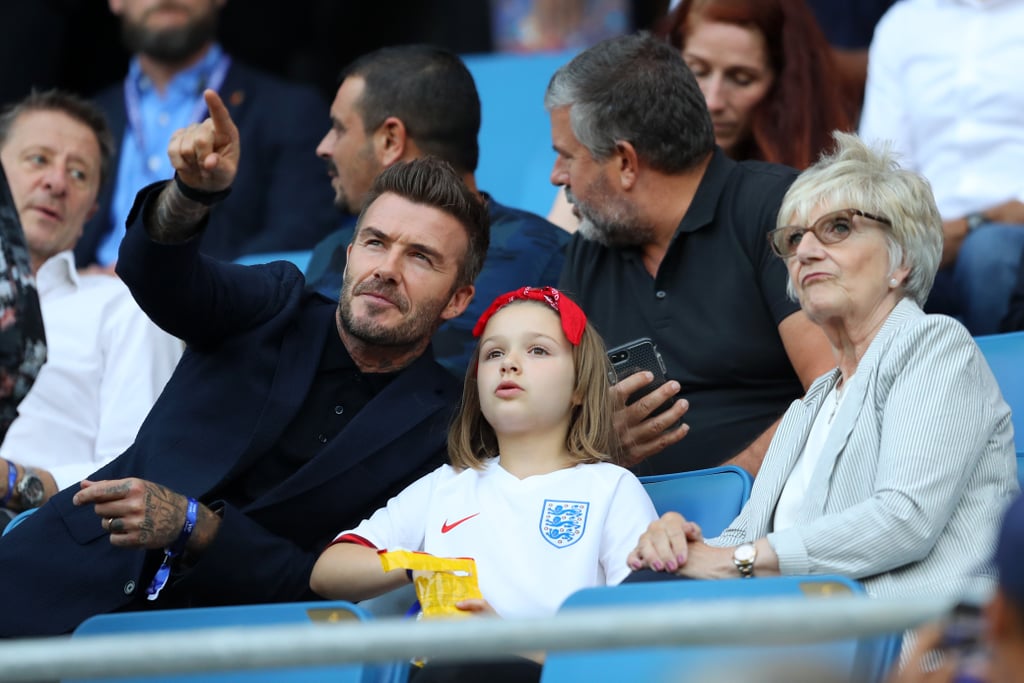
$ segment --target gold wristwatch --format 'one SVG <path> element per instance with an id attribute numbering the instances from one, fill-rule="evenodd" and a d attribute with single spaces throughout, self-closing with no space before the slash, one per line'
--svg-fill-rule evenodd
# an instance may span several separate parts
<path id="1" fill-rule="evenodd" d="M 757 551 L 753 543 L 746 543 L 736 547 L 733 556 L 733 561 L 742 578 L 753 578 L 754 574 L 754 566 L 756 559 Z"/>

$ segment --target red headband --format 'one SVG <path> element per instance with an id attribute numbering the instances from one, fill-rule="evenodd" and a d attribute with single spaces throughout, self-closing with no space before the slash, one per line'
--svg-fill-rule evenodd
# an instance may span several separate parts
<path id="1" fill-rule="evenodd" d="M 503 307 L 516 301 L 535 301 L 548 305 L 559 314 L 563 331 L 566 337 L 573 346 L 577 346 L 580 342 L 587 321 L 584 313 L 578 305 L 558 290 L 549 286 L 539 287 L 531 287 L 527 286 L 498 296 L 480 317 L 473 329 L 472 333 L 475 338 L 481 335 L 489 319 Z"/>

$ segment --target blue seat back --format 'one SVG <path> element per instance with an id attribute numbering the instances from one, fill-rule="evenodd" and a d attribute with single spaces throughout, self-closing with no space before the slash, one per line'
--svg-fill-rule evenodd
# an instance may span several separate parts
<path id="1" fill-rule="evenodd" d="M 8 533 L 24 521 L 29 516 L 35 512 L 39 508 L 30 508 L 19 513 L 12 518 L 10 520 L 5 526 L 1 535 L 5 535 Z"/>
<path id="2" fill-rule="evenodd" d="M 143 611 L 98 615 L 85 620 L 74 632 L 72 637 L 211 628 L 261 626 L 280 624 L 364 620 L 372 617 L 359 606 L 343 601 L 326 602 L 278 603 L 272 604 Z M 334 683 L 370 683 L 390 679 L 390 665 L 368 666 L 358 664 L 334 665 L 266 670 L 246 670 L 205 673 L 174 674 L 161 676 L 148 675 L 133 678 L 87 679 L 91 681 L 104 681 L 124 683 L 276 683 L 285 680 L 291 683 L 318 683 L 325 680 Z"/>
<path id="3" fill-rule="evenodd" d="M 643 681 L 685 683 L 713 680 L 733 680 L 720 676 L 734 667 L 749 674 L 795 665 L 799 669 L 816 666 L 843 680 L 863 682 L 882 681 L 898 653 L 902 635 L 896 635 L 793 646 L 683 646 L 549 653 L 542 673 L 542 683 L 566 683 L 578 681 Z M 833 595 L 863 594 L 859 583 L 843 577 L 822 575 L 811 577 L 779 577 L 706 581 L 681 580 L 584 589 L 570 596 L 560 609 L 561 613 L 597 607 L 630 606 L 676 601 L 745 600 L 755 612 L 758 597 L 804 597 L 821 600 Z M 750 680 L 777 680 L 755 677 Z"/>
<path id="4" fill-rule="evenodd" d="M 520 54 L 503 53 L 464 55 L 463 59 L 473 76 L 481 100 L 482 122 L 479 138 L 480 158 L 476 176 L 477 185 L 494 196 L 500 203 L 546 217 L 557 193 L 549 180 L 555 157 L 551 144 L 550 125 L 543 101 L 548 82 L 555 71 L 576 55 L 571 51 L 564 52 Z"/>
<path id="5" fill-rule="evenodd" d="M 1005 400 L 1011 409 L 1014 432 L 1015 445 L 1018 456 L 1024 455 L 1024 331 L 1003 334 L 980 336 L 975 339 L 995 377 Z"/>
<path id="6" fill-rule="evenodd" d="M 244 255 L 235 259 L 235 263 L 242 265 L 254 265 L 272 262 L 273 261 L 287 261 L 296 265 L 300 271 L 305 272 L 306 268 L 310 261 L 312 254 L 312 250 L 298 250 L 294 251 L 273 252 Z"/>
<path id="7" fill-rule="evenodd" d="M 699 524 L 705 537 L 711 538 L 720 534 L 736 517 L 749 497 L 753 479 L 744 469 L 734 466 L 721 466 L 713 468 L 673 474 L 646 476 L 640 478 L 659 515 L 669 511 L 679 512 L 686 518 Z"/>

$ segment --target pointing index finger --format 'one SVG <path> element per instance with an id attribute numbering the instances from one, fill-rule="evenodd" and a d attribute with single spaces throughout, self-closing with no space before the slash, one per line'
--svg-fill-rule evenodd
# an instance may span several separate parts
<path id="1" fill-rule="evenodd" d="M 226 107 L 217 92 L 211 89 L 206 89 L 203 94 L 206 105 L 216 133 L 223 135 L 227 135 L 233 139 L 237 137 L 237 131 L 234 123 Z"/>

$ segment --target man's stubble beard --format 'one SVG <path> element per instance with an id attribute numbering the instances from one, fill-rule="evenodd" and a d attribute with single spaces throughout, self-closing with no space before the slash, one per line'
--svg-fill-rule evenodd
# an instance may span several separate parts
<path id="1" fill-rule="evenodd" d="M 454 293 L 454 289 L 447 296 L 422 302 L 417 311 L 396 326 L 386 327 L 378 323 L 371 317 L 357 318 L 352 311 L 352 300 L 357 293 L 376 292 L 385 295 L 396 304 L 402 313 L 408 313 L 411 304 L 397 292 L 397 287 L 390 285 L 375 286 L 369 282 L 353 285 L 346 269 L 337 309 L 339 322 L 346 333 L 366 344 L 394 348 L 413 348 L 432 336 L 441 323 L 440 315 Z"/>

